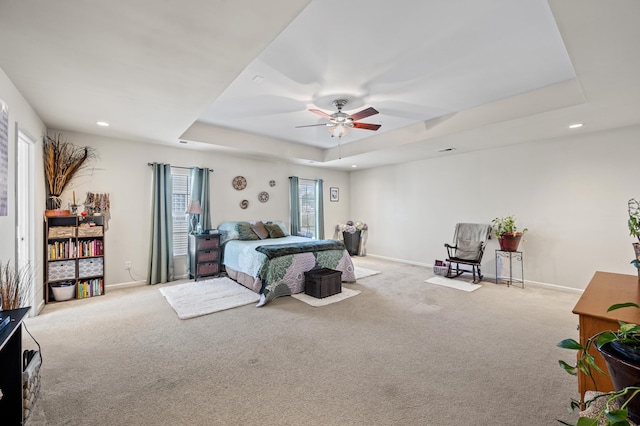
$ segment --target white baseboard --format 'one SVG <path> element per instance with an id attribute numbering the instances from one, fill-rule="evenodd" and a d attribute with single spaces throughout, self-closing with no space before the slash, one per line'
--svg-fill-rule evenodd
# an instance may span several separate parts
<path id="1" fill-rule="evenodd" d="M 525 286 L 530 285 L 536 287 L 546 288 L 558 291 L 580 294 L 584 293 L 584 289 L 572 288 L 573 287 L 561 286 L 556 284 L 525 280 Z M 367 256 L 384 260 L 394 261 L 395 262 L 419 266 L 430 268 L 433 268 L 433 263 L 428 263 L 418 262 L 384 256 L 377 255 L 373 254 L 367 254 Z M 484 274 L 483 276 L 493 279 L 495 282 L 495 275 L 490 275 Z"/>

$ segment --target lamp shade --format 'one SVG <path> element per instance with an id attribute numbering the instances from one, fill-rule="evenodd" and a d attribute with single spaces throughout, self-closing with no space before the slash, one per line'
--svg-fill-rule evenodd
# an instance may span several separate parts
<path id="1" fill-rule="evenodd" d="M 191 214 L 202 214 L 202 210 L 200 204 L 198 200 L 192 200 L 189 205 L 188 210 L 184 213 Z"/>

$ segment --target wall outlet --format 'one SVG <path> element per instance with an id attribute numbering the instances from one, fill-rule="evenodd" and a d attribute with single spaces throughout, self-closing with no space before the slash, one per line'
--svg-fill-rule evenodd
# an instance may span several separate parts
<path id="1" fill-rule="evenodd" d="M 131 270 L 132 268 L 132 266 L 131 261 L 125 261 L 125 270 Z"/>

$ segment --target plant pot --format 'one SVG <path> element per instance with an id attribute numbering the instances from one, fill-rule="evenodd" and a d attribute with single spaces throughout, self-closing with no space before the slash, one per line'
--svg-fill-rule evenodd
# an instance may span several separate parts
<path id="1" fill-rule="evenodd" d="M 518 233 L 502 234 L 499 239 L 500 248 L 504 251 L 517 251 L 521 238 L 523 234 L 519 232 Z"/>
<path id="2" fill-rule="evenodd" d="M 347 232 L 343 232 L 343 237 L 345 246 L 347 250 L 350 255 L 357 255 L 358 253 L 360 241 L 361 231 L 357 231 L 352 234 Z"/>
<path id="3" fill-rule="evenodd" d="M 629 386 L 640 386 L 640 365 L 638 362 L 628 359 L 629 357 L 633 358 L 640 359 L 640 352 L 636 349 L 614 342 L 610 342 L 597 349 L 605 360 L 614 389 L 617 391 Z M 640 423 L 640 397 L 637 396 L 631 400 L 627 406 L 629 413 L 629 419 L 637 424 Z M 627 400 L 628 395 L 620 398 L 621 405 Z M 631 356 L 627 353 L 631 351 Z"/>

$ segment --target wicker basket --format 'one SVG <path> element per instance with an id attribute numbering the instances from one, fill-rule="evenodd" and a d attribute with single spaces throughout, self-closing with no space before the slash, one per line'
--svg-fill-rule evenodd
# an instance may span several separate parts
<path id="1" fill-rule="evenodd" d="M 444 276 L 446 276 L 448 272 L 449 268 L 449 262 L 444 261 L 440 260 L 436 260 L 434 264 L 433 269 L 434 274 Z"/>
<path id="2" fill-rule="evenodd" d="M 101 226 L 91 226 L 93 227 L 81 226 L 83 227 L 78 227 L 78 237 L 99 237 L 103 236 L 103 227 Z"/>
<path id="3" fill-rule="evenodd" d="M 49 229 L 49 238 L 71 238 L 75 237 L 75 232 L 76 228 L 72 226 L 50 226 Z"/>

